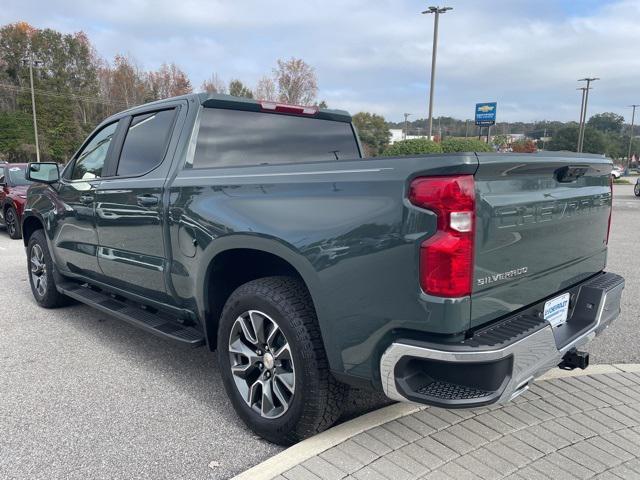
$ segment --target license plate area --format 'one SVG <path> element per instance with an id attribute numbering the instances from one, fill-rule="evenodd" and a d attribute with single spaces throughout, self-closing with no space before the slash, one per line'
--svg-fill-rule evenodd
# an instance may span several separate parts
<path id="1" fill-rule="evenodd" d="M 551 299 L 544 303 L 544 319 L 548 321 L 554 329 L 566 323 L 568 317 L 570 298 L 571 294 L 568 292 Z"/>

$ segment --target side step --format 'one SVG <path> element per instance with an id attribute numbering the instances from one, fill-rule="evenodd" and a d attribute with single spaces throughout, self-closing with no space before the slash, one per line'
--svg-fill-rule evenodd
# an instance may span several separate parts
<path id="1" fill-rule="evenodd" d="M 56 286 L 59 292 L 110 315 L 114 316 L 128 323 L 143 329 L 153 334 L 195 347 L 203 346 L 205 342 L 203 334 L 195 328 L 180 324 L 176 318 L 163 312 L 153 313 L 127 301 L 117 299 L 101 291 L 94 290 L 87 286 L 71 282 L 65 282 Z"/>

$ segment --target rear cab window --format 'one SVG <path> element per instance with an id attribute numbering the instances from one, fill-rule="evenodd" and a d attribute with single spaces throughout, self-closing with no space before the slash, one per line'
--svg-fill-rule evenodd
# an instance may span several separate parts
<path id="1" fill-rule="evenodd" d="M 359 159 L 360 153 L 355 134 L 350 123 L 309 117 L 206 107 L 202 112 L 193 164 L 193 168 L 201 168 L 317 162 Z"/>
<path id="2" fill-rule="evenodd" d="M 162 163 L 172 131 L 176 114 L 176 109 L 169 109 L 133 116 L 129 125 L 120 155 L 116 173 L 117 176 L 135 176 L 142 175 L 152 170 Z"/>

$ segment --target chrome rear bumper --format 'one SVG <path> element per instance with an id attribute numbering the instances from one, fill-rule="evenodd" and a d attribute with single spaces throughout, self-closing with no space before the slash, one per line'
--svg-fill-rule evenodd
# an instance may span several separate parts
<path id="1" fill-rule="evenodd" d="M 603 330 L 619 315 L 624 278 L 611 273 L 604 273 L 580 285 L 571 316 L 567 323 L 574 322 L 573 327 L 580 329 L 565 339 L 547 323 L 542 320 L 538 328 L 534 332 L 523 337 L 516 335 L 513 342 L 505 342 L 493 348 L 461 345 L 448 346 L 421 343 L 400 340 L 391 344 L 381 357 L 380 366 L 382 384 L 385 394 L 393 400 L 414 402 L 447 407 L 475 407 L 492 403 L 505 403 L 525 391 L 532 380 L 558 365 L 569 350 L 581 348 Z M 492 388 L 478 388 L 477 380 L 473 376 L 482 376 L 484 372 L 497 377 Z M 414 387 L 426 381 L 433 385 L 443 385 L 443 391 Z M 457 381 L 452 382 L 445 377 L 456 369 L 461 371 L 453 374 Z M 447 398 L 447 395 L 456 395 L 460 398 Z M 500 371 L 495 372 L 494 364 Z M 433 370 L 439 372 L 434 377 Z"/>

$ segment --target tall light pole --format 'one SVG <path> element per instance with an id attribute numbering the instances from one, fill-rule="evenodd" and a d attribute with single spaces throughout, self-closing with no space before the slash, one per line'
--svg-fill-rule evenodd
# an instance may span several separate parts
<path id="1" fill-rule="evenodd" d="M 444 13 L 449 10 L 452 10 L 452 7 L 448 7 L 430 6 L 427 10 L 422 12 L 422 14 L 435 14 L 434 21 L 434 31 L 432 53 L 432 59 L 431 72 L 430 85 L 428 127 L 428 138 L 432 139 L 432 133 L 433 107 L 435 77 L 437 49 L 438 37 L 439 15 Z"/>
<path id="2" fill-rule="evenodd" d="M 640 106 L 639 104 L 628 105 L 630 106 L 628 107 L 632 107 L 632 117 L 630 129 L 630 135 L 628 151 L 627 162 L 627 169 L 629 168 L 631 160 L 631 156 L 633 137 L 634 126 L 635 114 L 636 108 Z"/>
<path id="3" fill-rule="evenodd" d="M 591 82 L 599 80 L 599 78 L 595 77 L 586 77 L 577 81 L 583 81 L 587 82 L 586 85 L 585 90 L 583 90 L 583 105 L 581 111 L 581 117 L 579 137 L 578 148 L 577 150 L 580 154 L 583 150 L 584 137 L 587 111 L 588 101 L 590 86 Z"/>
<path id="4" fill-rule="evenodd" d="M 408 117 L 412 114 L 408 113 L 404 113 L 405 125 L 404 136 L 404 140 L 408 139 L 407 138 L 408 132 Z"/>
<path id="5" fill-rule="evenodd" d="M 37 162 L 40 162 L 39 142 L 38 137 L 37 123 L 37 119 L 35 101 L 34 85 L 33 80 L 33 66 L 38 67 L 42 65 L 42 62 L 33 58 L 32 52 L 29 52 L 29 55 L 22 60 L 23 65 L 28 65 L 29 69 L 30 83 L 31 93 L 32 109 L 34 130 L 36 153 L 36 158 Z"/>
<path id="6" fill-rule="evenodd" d="M 576 152 L 580 152 L 580 148 L 583 131 L 583 118 L 585 103 L 585 94 L 588 87 L 580 87 L 576 89 L 582 91 L 581 106 L 579 121 L 579 129 L 577 143 L 576 148 Z"/>

